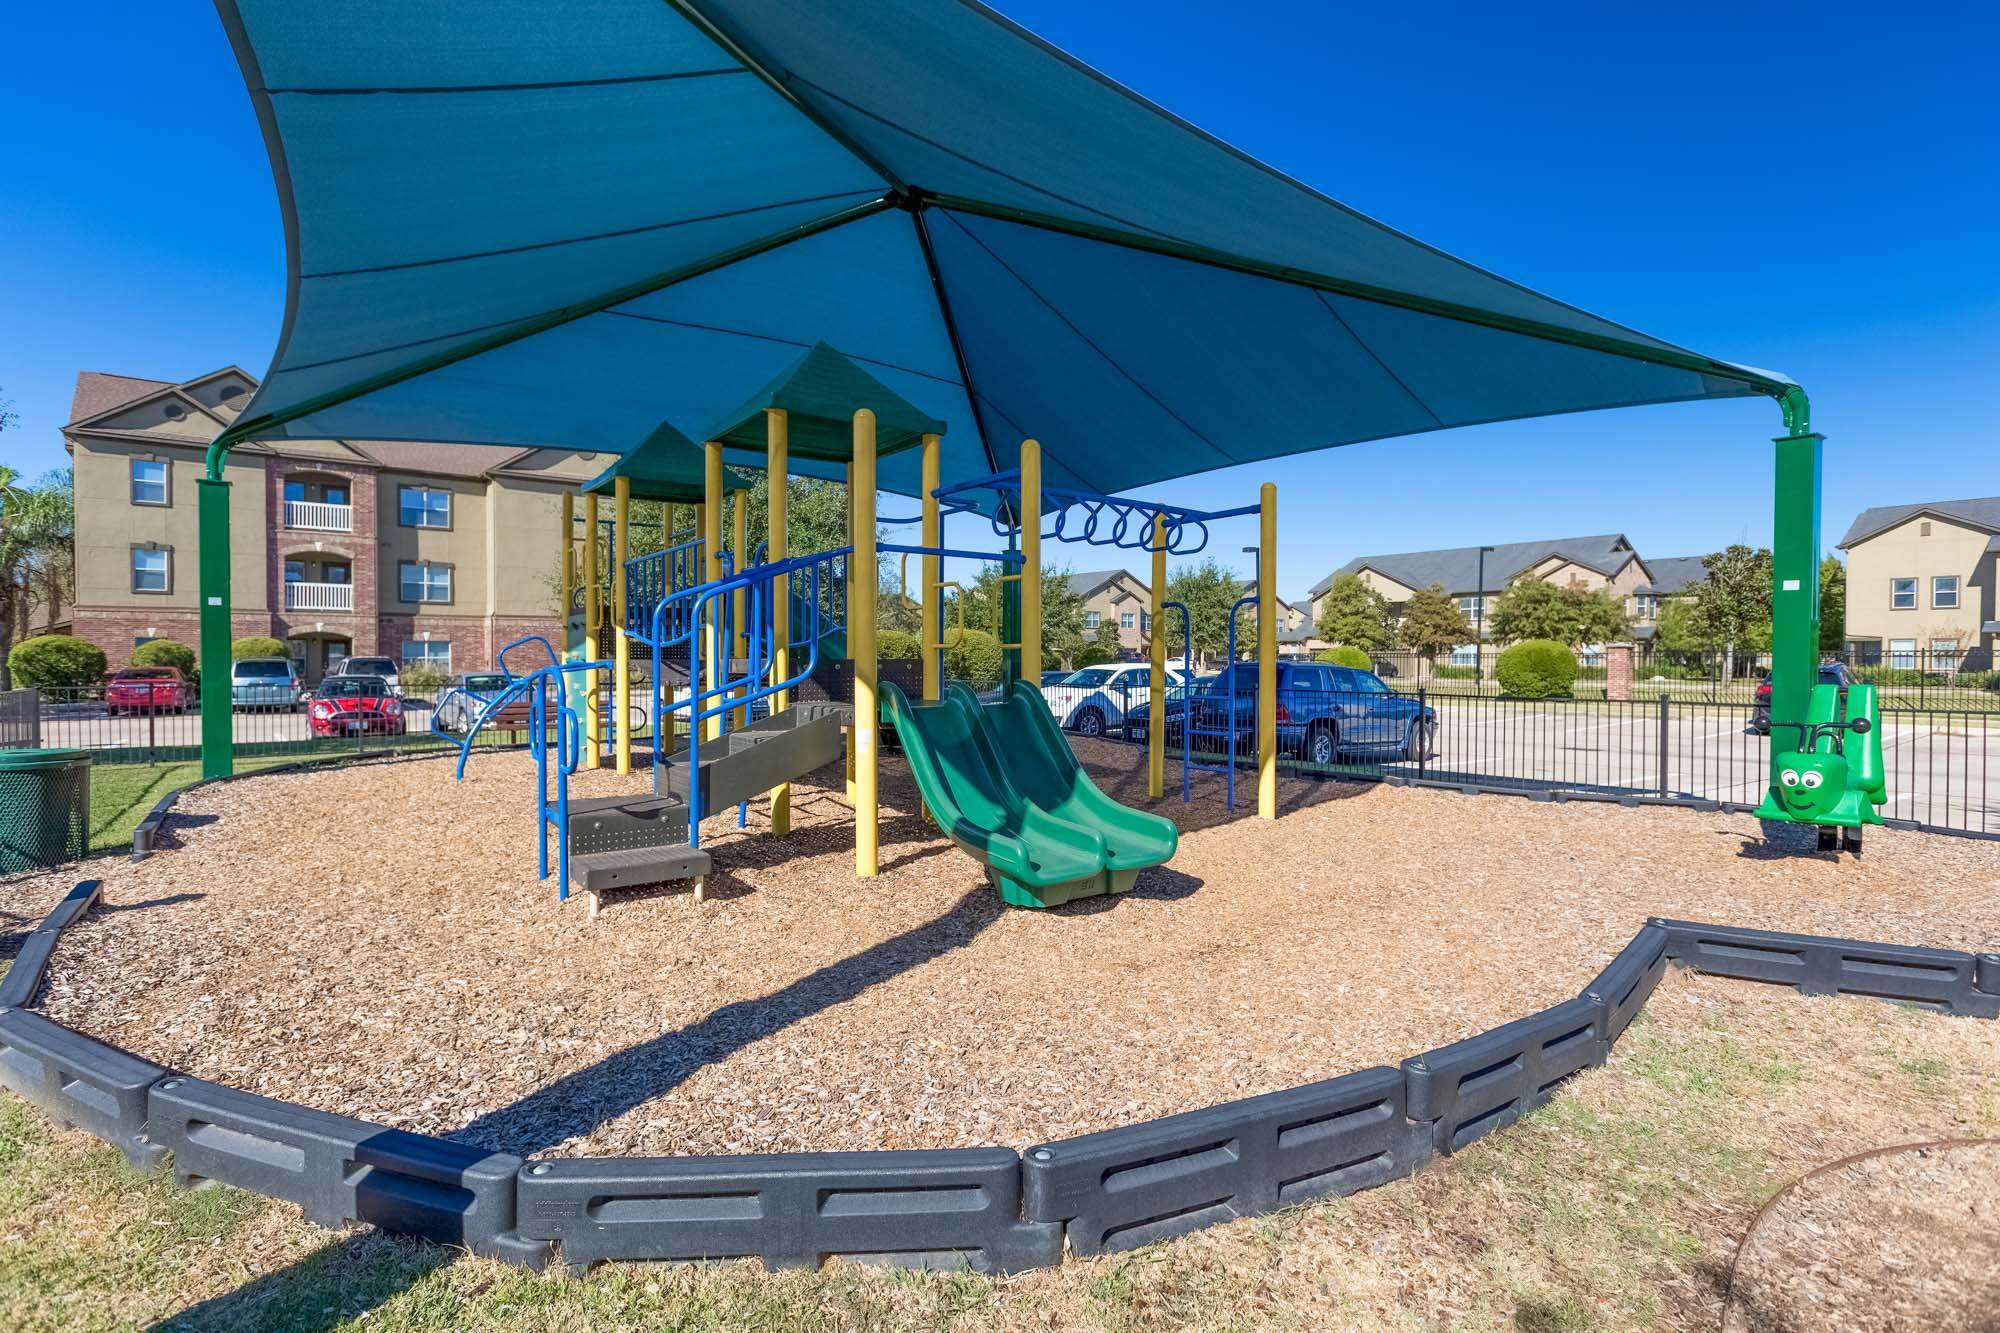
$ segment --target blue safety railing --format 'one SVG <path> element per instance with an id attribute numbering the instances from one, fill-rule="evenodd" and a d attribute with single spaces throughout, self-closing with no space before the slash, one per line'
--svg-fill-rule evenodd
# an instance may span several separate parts
<path id="1" fill-rule="evenodd" d="M 686 710 L 688 730 L 688 821 L 690 846 L 698 846 L 701 818 L 699 770 L 702 723 L 717 718 L 719 734 L 727 735 L 732 715 L 748 718 L 752 705 L 802 683 L 817 669 L 820 641 L 833 631 L 827 608 L 838 605 L 845 623 L 847 558 L 851 546 L 756 566 L 741 574 L 677 592 L 655 607 L 650 637 L 657 680 L 663 649 L 685 641 L 694 667 L 686 698 L 669 702 L 655 695 L 654 791 L 658 792 L 670 714 Z M 802 662 L 790 661 L 785 679 L 771 679 L 777 646 L 772 612 L 782 579 L 793 612 L 784 647 L 804 650 Z M 736 640 L 736 596 L 744 596 L 743 668 L 734 671 L 729 648 Z M 703 651 L 697 637 L 712 634 L 724 651 Z M 669 631 L 681 625 L 679 636 Z"/>
<path id="2" fill-rule="evenodd" d="M 644 641 L 652 622 L 654 609 L 670 596 L 706 582 L 705 540 L 698 538 L 661 550 L 626 561 L 626 632 Z"/>
<path id="3" fill-rule="evenodd" d="M 1181 734 L 1183 754 L 1183 802 L 1188 803 L 1191 798 L 1191 772 L 1196 770 L 1224 773 L 1233 811 L 1233 767 L 1194 762 L 1192 740 L 1194 732 L 1191 722 L 1194 714 L 1196 694 L 1191 636 L 1191 614 L 1186 604 L 1178 601 L 1162 602 L 1162 611 L 1175 610 L 1180 612 L 1183 624 L 1183 689 Z M 1230 704 L 1233 718 L 1233 677 Z M 1232 648 L 1234 627 L 1232 611 L 1231 635 Z"/>
<path id="4" fill-rule="evenodd" d="M 1190 693 L 1183 717 L 1184 746 L 1191 758 L 1184 760 L 1184 798 L 1187 766 L 1191 763 L 1192 738 L 1196 736 L 1227 741 L 1227 762 L 1224 766 L 1194 765 L 1208 771 L 1220 771 L 1225 775 L 1226 804 L 1229 811 L 1234 811 L 1234 783 L 1242 731 L 1238 710 L 1237 616 L 1245 606 L 1255 607 L 1258 599 L 1253 595 L 1240 599 L 1231 606 L 1228 622 L 1228 655 L 1224 673 L 1226 705 L 1221 726 L 1196 726 L 1196 696 Z M 1205 718 L 1211 710 L 1205 707 L 1199 713 Z M 1252 727 L 1254 747 L 1254 719 Z"/>

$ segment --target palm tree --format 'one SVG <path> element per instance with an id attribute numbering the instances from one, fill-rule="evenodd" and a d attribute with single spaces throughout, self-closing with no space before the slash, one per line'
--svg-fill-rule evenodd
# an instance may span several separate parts
<path id="1" fill-rule="evenodd" d="M 73 532 L 73 496 L 66 476 L 52 473 L 38 488 L 22 484 L 18 470 L 0 464 L 0 690 L 13 686 L 6 659 L 24 620 L 35 601 L 35 584 L 42 581 L 44 599 L 59 609 Z"/>

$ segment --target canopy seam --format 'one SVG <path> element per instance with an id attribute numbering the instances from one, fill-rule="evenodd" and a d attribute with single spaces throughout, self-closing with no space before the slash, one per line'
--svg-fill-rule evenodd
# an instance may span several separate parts
<path id="1" fill-rule="evenodd" d="M 325 87 L 285 87 L 264 89 L 267 95 L 340 96 L 356 95 L 429 95 L 471 93 L 532 91 L 621 86 L 721 76 L 749 75 L 750 71 L 741 67 L 732 67 L 597 78 L 489 84 L 448 85 Z"/>
<path id="2" fill-rule="evenodd" d="M 1446 423 L 1424 400 L 1353 328 L 1328 299 L 1328 294 L 1316 288 L 1308 288 L 1317 300 L 1362 351 L 1428 416 L 1441 428 L 1446 428 Z"/>

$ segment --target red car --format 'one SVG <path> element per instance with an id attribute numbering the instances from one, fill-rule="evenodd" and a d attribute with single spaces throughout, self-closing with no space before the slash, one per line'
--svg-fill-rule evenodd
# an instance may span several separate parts
<path id="1" fill-rule="evenodd" d="M 312 734 L 316 737 L 336 737 L 370 733 L 400 735 L 404 730 L 402 703 L 390 692 L 382 677 L 370 675 L 330 676 L 318 686 L 308 712 Z"/>
<path id="2" fill-rule="evenodd" d="M 140 667 L 118 671 L 107 684 L 105 703 L 107 715 L 158 713 L 162 712 L 185 713 L 191 705 L 191 693 L 178 669 L 170 667 Z"/>

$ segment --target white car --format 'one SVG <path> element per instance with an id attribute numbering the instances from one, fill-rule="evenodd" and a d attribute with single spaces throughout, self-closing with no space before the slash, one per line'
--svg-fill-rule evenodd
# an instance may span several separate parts
<path id="1" fill-rule="evenodd" d="M 1109 664 L 1079 669 L 1058 684 L 1044 687 L 1043 693 L 1055 718 L 1062 727 L 1088 737 L 1102 736 L 1108 731 L 1126 726 L 1128 715 L 1135 730 L 1145 727 L 1151 698 L 1150 665 L 1142 662 Z M 1167 665 L 1164 676 L 1170 692 L 1189 680 L 1180 666 Z"/>
<path id="2" fill-rule="evenodd" d="M 365 675 L 380 678 L 391 695 L 400 697 L 403 692 L 396 663 L 392 658 L 379 656 L 352 656 L 344 659 L 339 668 L 339 674 L 348 676 Z"/>

